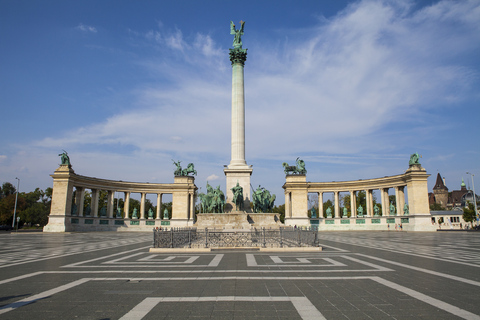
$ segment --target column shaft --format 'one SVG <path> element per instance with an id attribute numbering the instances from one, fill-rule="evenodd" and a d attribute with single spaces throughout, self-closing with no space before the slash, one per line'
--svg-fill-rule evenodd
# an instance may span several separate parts
<path id="1" fill-rule="evenodd" d="M 335 205 L 334 203 L 335 214 L 335 218 L 340 218 L 340 214 L 339 197 L 339 193 L 340 192 L 336 191 L 334 193 L 334 199 Z"/>
<path id="2" fill-rule="evenodd" d="M 145 205 L 146 193 L 141 193 L 141 197 L 140 212 L 140 219 L 145 219 Z"/>
<path id="3" fill-rule="evenodd" d="M 318 195 L 319 214 L 318 218 L 322 218 L 324 217 L 323 214 L 323 192 L 319 192 Z"/>
<path id="4" fill-rule="evenodd" d="M 107 201 L 107 217 L 109 218 L 113 218 L 114 202 L 114 191 L 108 190 Z"/>
<path id="5" fill-rule="evenodd" d="M 130 192 L 124 192 L 125 201 L 124 202 L 124 217 L 125 219 L 129 219 L 129 208 L 130 196 Z"/>
<path id="6" fill-rule="evenodd" d="M 351 213 L 351 217 L 355 217 L 357 216 L 356 207 L 356 192 L 352 190 L 351 192 L 350 190 L 350 199 Z"/>
<path id="7" fill-rule="evenodd" d="M 158 194 L 157 195 L 157 204 L 156 215 L 156 219 L 161 219 L 161 210 L 162 198 L 162 194 L 160 193 Z"/>
<path id="8" fill-rule="evenodd" d="M 237 165 L 246 165 L 245 156 L 245 115 L 244 92 L 244 66 L 240 63 L 234 63 L 232 66 L 232 113 L 231 136 L 231 160 L 230 165 L 236 166 Z"/>
<path id="9" fill-rule="evenodd" d="M 98 208 L 99 194 L 99 190 L 97 189 L 92 189 L 92 193 L 91 208 L 93 216 L 94 217 L 98 217 Z"/>

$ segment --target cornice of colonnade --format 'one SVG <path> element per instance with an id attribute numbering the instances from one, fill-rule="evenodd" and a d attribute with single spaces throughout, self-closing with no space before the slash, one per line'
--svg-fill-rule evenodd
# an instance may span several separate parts
<path id="1" fill-rule="evenodd" d="M 51 176 L 55 179 L 67 179 L 72 183 L 73 187 L 79 187 L 88 189 L 109 190 L 120 192 L 143 193 L 171 193 L 178 190 L 179 191 L 191 190 L 192 192 L 198 189 L 194 183 L 194 177 L 190 176 L 179 177 L 175 177 L 175 183 L 160 183 L 138 182 L 133 182 L 117 180 L 111 180 L 93 177 L 90 177 L 76 174 L 72 169 L 62 165 Z"/>
<path id="2" fill-rule="evenodd" d="M 416 180 L 425 180 L 429 175 L 424 168 L 418 167 L 410 168 L 403 174 L 382 177 L 378 178 L 354 180 L 350 181 L 311 182 L 306 181 L 302 181 L 298 179 L 288 179 L 293 176 L 287 176 L 287 182 L 283 185 L 284 191 L 295 189 L 307 189 L 310 193 L 319 192 L 343 192 L 363 190 L 372 190 L 385 188 L 406 187 L 409 181 Z"/>

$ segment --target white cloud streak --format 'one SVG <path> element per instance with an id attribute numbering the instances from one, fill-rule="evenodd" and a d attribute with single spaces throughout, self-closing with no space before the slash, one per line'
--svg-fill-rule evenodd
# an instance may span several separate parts
<path id="1" fill-rule="evenodd" d="M 75 29 L 79 30 L 83 32 L 86 32 L 97 33 L 97 29 L 95 27 L 82 24 L 81 22 Z"/>

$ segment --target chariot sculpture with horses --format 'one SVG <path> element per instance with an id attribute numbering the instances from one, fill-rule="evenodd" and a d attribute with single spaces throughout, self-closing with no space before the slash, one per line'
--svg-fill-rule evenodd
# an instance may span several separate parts
<path id="1" fill-rule="evenodd" d="M 185 169 L 182 169 L 181 164 L 180 166 L 181 161 L 179 161 L 177 162 L 172 159 L 172 160 L 175 166 L 176 164 L 176 169 L 174 173 L 175 176 L 188 176 L 191 172 L 193 175 L 197 175 L 197 171 L 194 169 L 194 165 L 193 163 L 189 163 Z"/>
<path id="2" fill-rule="evenodd" d="M 305 162 L 298 157 L 296 160 L 296 164 L 295 166 L 291 166 L 287 163 L 285 162 L 281 165 L 284 167 L 284 171 L 286 175 L 299 174 L 303 175 L 307 173 L 307 171 L 305 167 Z"/>

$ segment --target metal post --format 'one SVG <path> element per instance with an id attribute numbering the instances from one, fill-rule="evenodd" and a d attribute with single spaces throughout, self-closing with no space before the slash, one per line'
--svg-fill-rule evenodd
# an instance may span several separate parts
<path id="1" fill-rule="evenodd" d="M 189 228 L 188 232 L 189 240 L 189 248 L 191 248 L 191 231 Z"/>
<path id="2" fill-rule="evenodd" d="M 476 197 L 474 185 L 474 174 L 467 172 L 466 173 L 471 175 L 472 180 L 473 196 L 474 200 L 474 204 L 475 216 L 478 222 L 479 217 L 477 209 Z"/>
<path id="3" fill-rule="evenodd" d="M 280 233 L 280 248 L 283 248 L 283 232 L 282 234 L 283 229 L 281 228 L 279 229 Z"/>
<path id="4" fill-rule="evenodd" d="M 263 248 L 267 247 L 266 246 L 265 232 L 265 228 L 264 226 L 262 232 L 263 230 Z"/>
<path id="5" fill-rule="evenodd" d="M 15 226 L 16 212 L 17 204 L 19 189 L 19 185 L 20 179 L 16 177 L 15 179 L 19 180 L 18 181 L 17 185 L 17 189 L 15 201 L 14 214 L 12 224 L 12 228 L 16 227 Z"/>
<path id="6" fill-rule="evenodd" d="M 205 248 L 208 248 L 208 228 L 205 228 Z"/>
<path id="7" fill-rule="evenodd" d="M 171 248 L 174 248 L 174 228 L 171 228 Z"/>

